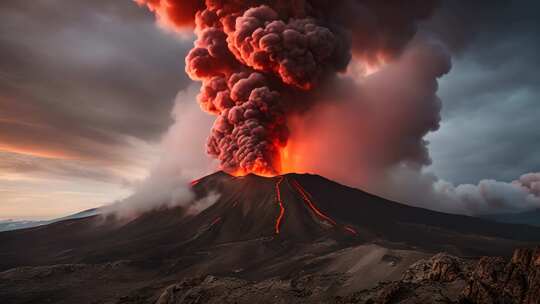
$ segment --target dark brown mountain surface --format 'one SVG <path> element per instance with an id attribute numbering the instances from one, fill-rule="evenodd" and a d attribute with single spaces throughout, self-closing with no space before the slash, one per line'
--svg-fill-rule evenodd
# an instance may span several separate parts
<path id="1" fill-rule="evenodd" d="M 502 224 L 465 216 L 445 214 L 396 203 L 331 181 L 316 175 L 289 174 L 271 178 L 252 175 L 238 178 L 219 172 L 192 182 L 197 201 L 213 193 L 220 195 L 215 204 L 195 215 L 186 212 L 181 208 L 159 209 L 130 220 L 121 220 L 101 215 L 80 219 L 68 220 L 34 228 L 0 233 L 0 303 L 212 303 L 245 303 L 257 300 L 262 303 L 308 303 L 354 301 L 394 299 L 398 295 L 416 286 L 431 288 L 418 282 L 462 281 L 454 287 L 461 290 L 446 297 L 477 299 L 481 291 L 475 284 L 468 281 L 480 256 L 510 256 L 515 247 L 531 247 L 540 243 L 540 228 L 523 225 Z M 437 274 L 413 273 L 421 261 L 427 261 L 438 252 L 447 252 L 439 266 L 424 266 Z M 468 291 L 461 296 L 466 281 Z"/>

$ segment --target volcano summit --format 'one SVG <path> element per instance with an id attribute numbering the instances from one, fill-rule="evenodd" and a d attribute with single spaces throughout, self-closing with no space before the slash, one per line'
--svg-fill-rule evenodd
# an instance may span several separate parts
<path id="1" fill-rule="evenodd" d="M 361 297 L 373 298 L 388 288 L 383 281 L 402 280 L 405 275 L 418 275 L 418 263 L 448 267 L 465 283 L 464 274 L 476 265 L 473 257 L 502 255 L 509 256 L 515 247 L 527 247 L 540 242 L 540 229 L 522 225 L 500 224 L 470 217 L 445 214 L 395 203 L 314 175 L 289 174 L 270 178 L 253 175 L 238 177 L 219 172 L 191 183 L 198 200 L 212 193 L 219 193 L 219 199 L 211 206 L 196 215 L 181 208 L 159 209 L 128 221 L 116 219 L 112 216 L 95 216 L 83 219 L 68 220 L 37 228 L 0 233 L 1 278 L 0 295 L 4 303 L 43 303 L 44 297 L 55 303 L 218 303 L 230 296 L 228 301 L 246 303 L 256 298 L 266 303 L 278 299 L 285 302 L 317 303 L 323 300 L 333 303 L 340 297 L 351 297 L 356 292 L 372 290 Z M 429 257 L 441 251 L 461 257 L 443 256 Z M 235 295 L 233 291 L 242 292 L 244 296 Z"/>

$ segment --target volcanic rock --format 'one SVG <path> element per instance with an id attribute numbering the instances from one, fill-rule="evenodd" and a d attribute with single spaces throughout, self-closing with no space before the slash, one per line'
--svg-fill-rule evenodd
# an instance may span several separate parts
<path id="1" fill-rule="evenodd" d="M 540 248 L 534 249 L 519 249 L 515 251 L 510 261 L 506 262 L 503 258 L 491 257 L 485 257 L 481 258 L 470 277 L 466 288 L 463 295 L 465 299 L 473 303 L 477 303 L 500 304 L 504 303 L 527 304 L 535 304 L 540 303 Z"/>
<path id="2" fill-rule="evenodd" d="M 196 201 L 216 192 L 220 198 L 211 206 L 195 215 L 181 208 L 158 209 L 129 220 L 121 220 L 111 216 L 97 216 L 58 222 L 50 225 L 10 232 L 0 233 L 0 296 L 1 303 L 246 303 L 386 303 L 453 303 L 460 299 L 479 303 L 514 297 L 520 301 L 507 303 L 533 303 L 538 297 L 538 251 L 517 252 L 509 264 L 505 262 L 515 247 L 531 247 L 540 242 L 540 228 L 496 223 L 471 217 L 445 214 L 399 204 L 331 181 L 316 175 L 292 174 L 270 178 L 251 175 L 238 178 L 219 172 L 192 183 Z M 486 255 L 475 268 L 473 256 Z"/>

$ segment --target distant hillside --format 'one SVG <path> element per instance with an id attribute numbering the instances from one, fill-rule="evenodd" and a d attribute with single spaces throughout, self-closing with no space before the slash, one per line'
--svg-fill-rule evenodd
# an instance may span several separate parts
<path id="1" fill-rule="evenodd" d="M 494 221 L 503 223 L 524 224 L 540 227 L 540 208 L 532 211 L 523 212 L 519 213 L 498 214 L 496 215 L 484 216 L 485 219 L 493 220 Z"/>
<path id="2" fill-rule="evenodd" d="M 31 228 L 46 225 L 65 220 L 85 218 L 86 217 L 92 216 L 100 213 L 100 210 L 97 208 L 93 208 L 67 216 L 51 220 L 31 221 L 28 220 L 24 221 L 10 220 L 0 221 L 0 232 L 17 230 Z"/>

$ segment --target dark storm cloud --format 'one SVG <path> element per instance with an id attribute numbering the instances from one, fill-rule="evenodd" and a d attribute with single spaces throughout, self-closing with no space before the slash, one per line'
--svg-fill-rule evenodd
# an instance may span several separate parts
<path id="1" fill-rule="evenodd" d="M 454 54 L 454 67 L 451 73 L 442 80 L 439 94 L 443 101 L 443 121 L 441 129 L 431 136 L 431 152 L 433 160 L 433 169 L 440 177 L 458 183 L 473 183 L 484 178 L 510 181 L 527 172 L 540 171 L 540 78 L 538 74 L 540 66 L 540 2 L 531 0 L 503 1 L 452 1 L 448 0 L 433 20 L 423 26 L 434 31 L 450 46 Z"/>
<path id="2" fill-rule="evenodd" d="M 32 176 L 34 178 L 42 178 L 46 179 L 52 177 L 57 178 L 74 179 L 72 178 L 84 179 L 102 182 L 122 185 L 128 187 L 133 185 L 132 181 L 119 175 L 108 167 L 95 167 L 89 166 L 83 162 L 67 162 L 63 160 L 55 159 L 45 159 L 29 156 L 11 153 L 0 152 L 0 156 L 3 160 L 0 163 L 0 171 L 4 174 L 19 174 Z"/>
<path id="3" fill-rule="evenodd" d="M 151 16 L 131 1 L 8 0 L 0 2 L 0 131 L 0 145 L 2 149 L 20 152 L 37 152 L 87 160 L 120 162 L 126 161 L 123 149 L 132 143 L 132 138 L 155 143 L 171 121 L 169 114 L 177 91 L 189 84 L 183 73 L 183 58 L 190 42 L 173 37 L 157 28 Z"/>

